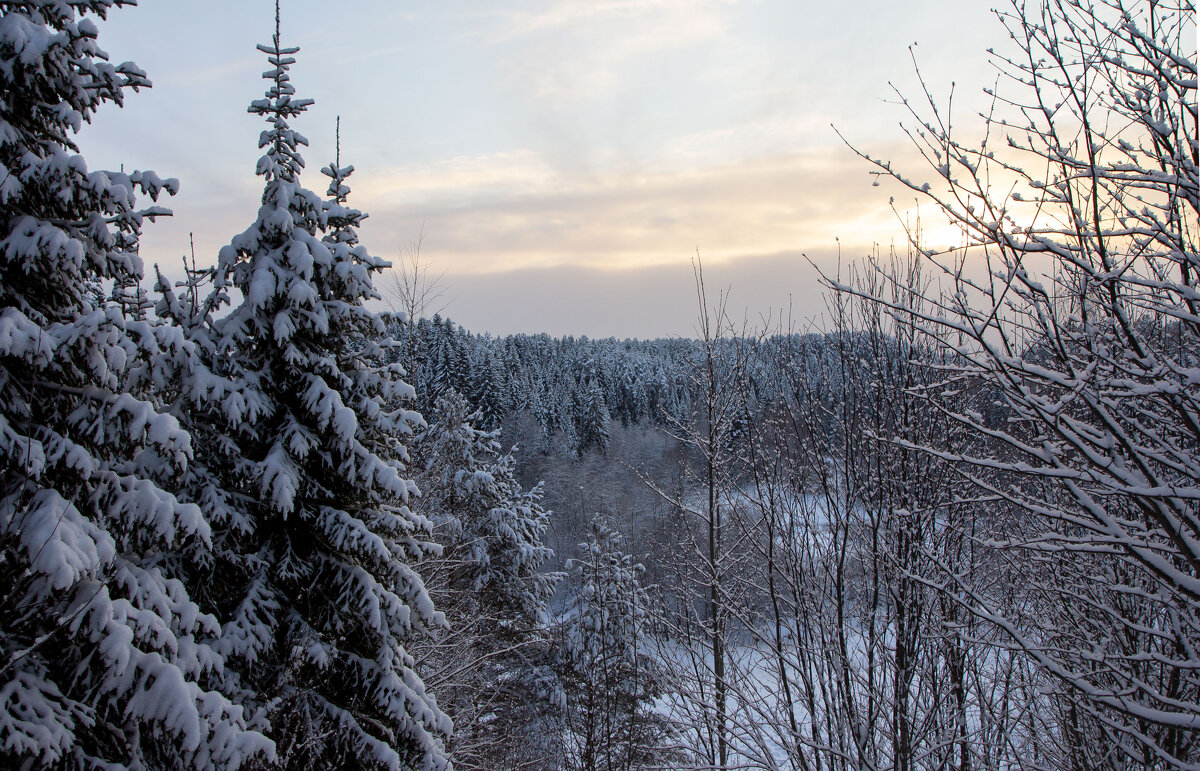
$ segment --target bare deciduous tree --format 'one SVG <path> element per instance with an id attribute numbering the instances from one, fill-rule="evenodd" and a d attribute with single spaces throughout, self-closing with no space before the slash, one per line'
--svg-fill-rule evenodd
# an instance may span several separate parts
<path id="1" fill-rule="evenodd" d="M 994 58 L 1002 74 L 982 142 L 962 141 L 927 90 L 924 110 L 905 101 L 917 123 L 908 133 L 934 171 L 929 183 L 908 176 L 889 163 L 869 158 L 878 170 L 935 202 L 968 239 L 968 248 L 924 255 L 944 269 L 950 289 L 914 314 L 917 330 L 952 347 L 955 359 L 940 382 L 912 391 L 982 441 L 965 449 L 946 444 L 910 443 L 932 456 L 958 465 L 981 496 L 1029 515 L 993 545 L 1039 578 L 1019 607 L 1004 604 L 998 588 L 970 581 L 946 563 L 931 581 L 1047 676 L 1047 698 L 1059 706 L 1060 768 L 1193 768 L 1200 760 L 1200 381 L 1200 232 L 1194 6 L 1190 2 L 1057 0 L 1043 4 L 1017 3 L 999 14 L 1018 53 Z M 870 298 L 895 316 L 912 312 L 888 296 L 835 283 L 836 288 Z M 962 395 L 969 387 L 992 395 L 986 410 L 963 404 Z M 984 263 L 987 275 L 973 278 L 972 260 Z M 881 266 L 883 281 L 901 281 Z"/>
<path id="2" fill-rule="evenodd" d="M 431 273 L 432 265 L 428 257 L 422 255 L 424 232 L 422 228 L 417 238 L 404 248 L 397 262 L 381 281 L 382 294 L 393 313 L 400 317 L 404 336 L 403 352 L 405 357 L 403 363 L 410 379 L 415 380 L 420 363 L 417 347 L 418 340 L 414 332 L 417 322 L 421 319 L 441 312 L 445 308 L 443 278 L 445 272 Z"/>

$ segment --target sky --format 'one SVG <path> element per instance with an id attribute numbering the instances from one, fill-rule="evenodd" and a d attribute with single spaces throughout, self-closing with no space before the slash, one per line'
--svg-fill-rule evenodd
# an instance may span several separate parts
<path id="1" fill-rule="evenodd" d="M 444 290 L 436 309 L 472 330 L 630 337 L 692 335 L 696 313 L 693 260 L 702 260 L 710 292 L 727 292 L 731 314 L 751 321 L 784 314 L 800 324 L 819 318 L 823 305 L 819 274 L 906 239 L 900 219 L 911 215 L 912 196 L 876 181 L 848 145 L 920 169 L 899 125 L 907 116 L 891 86 L 908 96 L 920 95 L 910 47 L 933 94 L 944 105 L 955 81 L 955 110 L 966 122 L 995 76 L 985 52 L 1007 36 L 984 2 L 973 0 L 858 0 L 852 4 L 787 0 L 567 0 L 417 3 L 394 0 L 282 0 L 282 44 L 301 48 L 291 72 L 298 96 L 316 100 L 292 125 L 309 139 L 303 182 L 322 194 L 327 180 L 318 171 L 335 157 L 335 118 L 341 117 L 341 162 L 355 165 L 350 203 L 369 214 L 359 234 L 370 252 L 397 262 L 416 247 Z M 264 92 L 265 57 L 254 48 L 274 33 L 274 0 L 142 0 L 140 5 L 114 11 L 101 28 L 100 44 L 114 62 L 134 60 L 155 85 L 101 110 L 79 139 L 91 168 L 149 169 L 182 180 L 171 217 L 146 226 L 142 258 L 178 275 L 193 233 L 197 263 L 206 264 L 255 217 L 263 184 L 254 172 L 262 123 L 245 108 Z M 925 232 L 953 240 L 953 231 L 939 232 L 933 213 L 922 211 Z"/>

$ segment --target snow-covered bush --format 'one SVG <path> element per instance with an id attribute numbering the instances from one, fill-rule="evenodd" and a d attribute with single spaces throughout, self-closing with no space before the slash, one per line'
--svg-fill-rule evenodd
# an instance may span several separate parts
<path id="1" fill-rule="evenodd" d="M 653 710 L 655 700 L 662 696 L 667 686 L 661 665 L 651 654 L 648 640 L 652 615 L 649 597 L 639 581 L 644 568 L 625 553 L 622 535 L 600 518 L 592 523 L 588 540 L 580 546 L 581 556 L 569 563 L 571 595 L 558 626 L 561 638 L 557 668 L 565 695 L 565 718 L 564 761 L 567 768 L 589 771 L 660 766 L 670 760 L 660 750 L 671 733 L 664 717 Z"/>

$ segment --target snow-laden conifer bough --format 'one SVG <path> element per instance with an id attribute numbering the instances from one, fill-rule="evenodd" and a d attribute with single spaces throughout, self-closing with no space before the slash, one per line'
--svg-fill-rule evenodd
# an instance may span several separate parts
<path id="1" fill-rule="evenodd" d="M 271 741 L 247 725 L 247 710 L 214 688 L 223 678 L 222 659 L 214 647 L 220 624 L 191 601 L 183 581 L 192 556 L 212 542 L 211 526 L 198 505 L 181 502 L 170 492 L 192 455 L 192 444 L 174 417 L 158 412 L 146 398 L 166 371 L 154 362 L 184 354 L 175 330 L 128 319 L 100 294 L 104 283 L 136 284 L 143 268 L 134 251 L 143 220 L 170 212 L 157 207 L 137 209 L 134 196 L 175 192 L 178 183 L 147 172 L 90 172 L 71 138 L 105 101 L 121 105 L 124 89 L 150 86 L 145 74 L 132 64 L 111 65 L 97 43 L 97 26 L 83 14 L 103 16 L 121 0 L 36 1 L 4 5 L 0 18 L 0 498 L 0 767 L 236 767 L 249 758 L 271 756 Z"/>

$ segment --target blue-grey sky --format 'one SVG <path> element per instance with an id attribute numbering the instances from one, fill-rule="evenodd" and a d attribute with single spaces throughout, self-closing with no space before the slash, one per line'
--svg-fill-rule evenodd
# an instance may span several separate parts
<path id="1" fill-rule="evenodd" d="M 731 289 L 732 307 L 753 317 L 789 305 L 797 319 L 817 314 L 822 306 L 815 272 L 801 254 L 828 266 L 839 248 L 847 259 L 904 236 L 887 200 L 897 190 L 873 186 L 867 166 L 845 147 L 829 124 L 872 155 L 909 158 L 889 80 L 913 96 L 919 93 L 907 48 L 913 43 L 932 90 L 943 102 L 957 79 L 956 108 L 965 117 L 993 76 L 984 50 L 1003 41 L 1004 31 L 979 0 L 816 2 L 800 0 L 567 0 L 414 3 L 391 0 L 283 0 L 282 43 L 302 47 L 291 73 L 299 96 L 317 100 L 293 125 L 309 138 L 307 184 L 322 193 L 326 182 L 318 169 L 333 158 L 335 116 L 342 115 L 342 159 L 355 165 L 351 202 L 370 214 L 360 234 L 371 252 L 395 260 L 423 234 L 422 254 L 443 277 L 445 312 L 474 331 L 637 336 L 691 334 L 694 312 L 691 261 L 699 251 L 716 287 Z M 254 174 L 261 121 L 246 113 L 248 101 L 263 94 L 265 59 L 254 47 L 273 33 L 274 0 L 143 0 L 139 6 L 116 11 L 102 27 L 100 43 L 115 61 L 134 60 L 147 71 L 155 87 L 128 97 L 125 109 L 105 108 L 82 136 L 91 167 L 149 168 L 182 181 L 172 219 L 148 226 L 141 250 L 145 259 L 175 269 L 194 231 L 198 261 L 205 263 L 255 216 L 262 184 Z"/>

